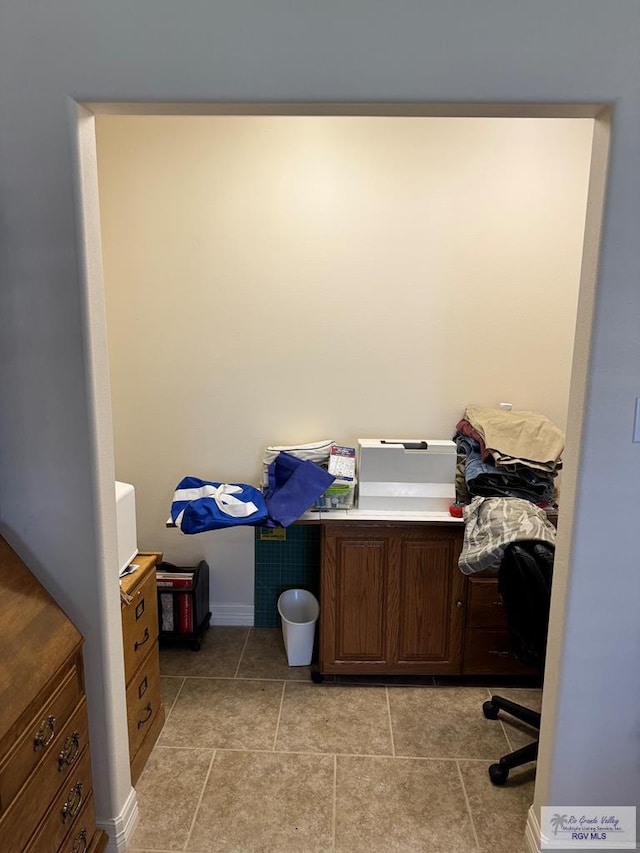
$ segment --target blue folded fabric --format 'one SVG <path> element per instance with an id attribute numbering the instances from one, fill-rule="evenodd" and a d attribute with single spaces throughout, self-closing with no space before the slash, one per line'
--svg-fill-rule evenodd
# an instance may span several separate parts
<path id="1" fill-rule="evenodd" d="M 269 484 L 264 496 L 268 511 L 269 519 L 266 526 L 278 526 L 287 527 L 309 509 L 320 496 L 333 482 L 335 478 L 314 462 L 300 459 L 282 450 L 269 466 L 268 475 Z"/>
<path id="2" fill-rule="evenodd" d="M 243 525 L 261 525 L 267 520 L 268 514 L 264 498 L 260 490 L 248 484 L 227 484 L 205 480 L 189 476 L 180 481 L 176 488 L 171 508 L 171 519 L 184 534 L 191 534 Z"/>

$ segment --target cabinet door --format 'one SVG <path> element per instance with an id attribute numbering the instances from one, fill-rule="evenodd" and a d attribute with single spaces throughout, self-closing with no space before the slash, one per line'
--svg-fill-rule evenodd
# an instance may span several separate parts
<path id="1" fill-rule="evenodd" d="M 389 578 L 389 547 L 391 539 L 389 532 L 375 527 L 352 528 L 327 525 L 323 530 L 321 585 L 320 648 L 320 667 L 323 673 L 349 672 L 354 674 L 386 670 L 389 664 L 388 654 L 389 648 L 388 638 L 387 609 Z"/>
<path id="2" fill-rule="evenodd" d="M 396 531 L 392 548 L 392 576 L 388 606 L 388 620 L 393 629 L 390 633 L 390 655 L 396 672 L 412 672 L 453 674 L 461 672 L 466 588 L 465 579 L 456 565 L 461 545 L 460 532 L 455 529 L 424 526 Z"/>

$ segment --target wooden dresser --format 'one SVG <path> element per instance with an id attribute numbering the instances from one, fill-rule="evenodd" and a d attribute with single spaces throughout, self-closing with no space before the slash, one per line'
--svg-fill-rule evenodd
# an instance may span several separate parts
<path id="1" fill-rule="evenodd" d="M 98 853 L 107 845 L 106 833 L 96 829 L 92 789 L 87 713 L 83 682 L 82 637 L 8 544 L 0 536 L 0 850 L 4 853 Z"/>
<path id="2" fill-rule="evenodd" d="M 164 709 L 161 703 L 158 642 L 158 625 L 156 579 L 156 564 L 162 560 L 162 554 L 154 552 L 145 553 L 139 552 L 133 561 L 138 567 L 137 571 L 121 579 L 122 602 L 121 606 L 129 745 L 132 784 L 136 784 L 164 724 Z"/>

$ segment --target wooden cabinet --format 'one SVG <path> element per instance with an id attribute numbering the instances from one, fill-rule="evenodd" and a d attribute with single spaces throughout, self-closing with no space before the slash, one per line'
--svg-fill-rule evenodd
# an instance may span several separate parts
<path id="1" fill-rule="evenodd" d="M 463 538 L 463 526 L 446 523 L 375 522 L 351 524 L 323 523 L 321 567 L 321 599 L 319 627 L 319 672 L 323 674 L 536 675 L 539 670 L 522 665 L 511 652 L 505 613 L 498 593 L 496 576 L 484 573 L 468 577 L 462 574 L 457 565 Z"/>
<path id="2" fill-rule="evenodd" d="M 320 670 L 323 674 L 408 673 L 450 674 L 461 672 L 465 608 L 465 578 L 457 569 L 457 559 L 461 545 L 462 531 L 454 525 L 368 524 L 351 525 L 329 524 L 323 527 L 321 575 Z"/>
<path id="3" fill-rule="evenodd" d="M 2 657 L 0 684 L 0 849 L 5 853 L 56 853 L 66 851 L 98 853 L 109 841 L 105 833 L 96 829 L 93 802 L 87 714 L 83 677 L 82 637 L 6 542 L 0 536 L 0 653 Z"/>
<path id="4" fill-rule="evenodd" d="M 122 600 L 121 604 L 129 745 L 132 783 L 136 783 L 164 724 L 164 709 L 161 703 L 158 642 L 158 622 L 155 566 L 162 559 L 162 553 L 138 553 L 133 562 L 140 568 L 121 580 Z"/>

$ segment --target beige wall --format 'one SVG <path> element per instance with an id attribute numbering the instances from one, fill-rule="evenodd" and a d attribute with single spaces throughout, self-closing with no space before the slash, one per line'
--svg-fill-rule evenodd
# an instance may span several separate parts
<path id="1" fill-rule="evenodd" d="M 515 407 L 542 410 L 564 429 L 576 313 L 592 129 L 592 120 L 273 117 L 99 117 L 96 123 L 117 477 L 136 485 L 139 547 L 163 549 L 168 559 L 184 563 L 204 556 L 213 566 L 212 597 L 216 621 L 246 621 L 253 599 L 252 531 L 227 531 L 188 538 L 164 528 L 174 486 L 186 473 L 214 480 L 257 482 L 263 446 L 329 437 L 348 444 L 360 436 L 449 437 L 467 402 L 491 406 L 508 399 Z"/>

